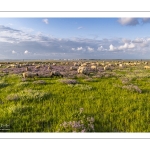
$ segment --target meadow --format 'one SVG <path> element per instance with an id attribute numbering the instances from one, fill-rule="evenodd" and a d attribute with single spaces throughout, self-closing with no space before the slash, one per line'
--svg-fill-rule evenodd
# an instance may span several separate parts
<path id="1" fill-rule="evenodd" d="M 125 65 L 128 61 L 125 62 L 116 60 L 112 61 L 88 61 L 86 60 L 88 68 L 93 63 L 97 65 L 97 70 L 90 70 L 90 74 L 77 73 L 77 70 L 71 70 L 70 68 L 75 62 L 71 61 L 55 62 L 21 62 L 22 66 L 18 67 L 11 65 L 12 63 L 1 62 L 0 73 L 0 132 L 150 132 L 150 116 L 149 118 L 150 110 L 150 69 L 145 69 L 144 66 L 149 64 L 149 62 L 139 61 L 139 62 L 132 60 L 129 64 L 133 63 L 136 65 Z M 39 75 L 34 78 L 23 78 L 22 74 L 26 69 L 26 65 L 33 71 L 38 73 Z M 59 70 L 63 75 L 63 77 L 57 76 L 48 76 L 51 70 Z M 111 63 L 110 68 L 112 69 L 104 70 L 103 68 L 107 63 Z M 50 70 L 45 69 L 49 66 L 51 66 Z M 13 62 L 13 64 L 19 64 L 19 62 Z M 119 64 L 124 64 L 120 68 Z M 86 62 L 84 60 L 81 64 Z M 34 67 L 40 65 L 40 67 Z"/>

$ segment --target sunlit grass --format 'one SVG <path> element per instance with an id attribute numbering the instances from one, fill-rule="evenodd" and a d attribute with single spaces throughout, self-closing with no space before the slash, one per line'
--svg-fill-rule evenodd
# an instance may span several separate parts
<path id="1" fill-rule="evenodd" d="M 150 111 L 150 98 L 149 100 L 150 89 L 149 82 L 150 84 L 149 71 L 145 70 L 132 69 L 131 73 L 127 67 L 119 72 L 119 70 L 116 71 L 116 75 L 108 75 L 112 72 L 107 72 L 107 74 L 100 77 L 89 77 L 79 76 L 74 79 L 47 78 L 43 78 L 29 79 L 25 81 L 22 81 L 21 77 L 17 75 L 6 75 L 1 77 L 0 88 L 0 124 L 8 124 L 10 128 L 7 132 L 60 132 L 67 131 L 72 132 L 75 130 L 69 129 L 60 129 L 59 131 L 60 124 L 64 124 L 64 122 L 73 124 L 73 121 L 79 121 L 72 118 L 71 117 L 83 107 L 85 116 L 93 116 L 94 121 L 91 127 L 94 126 L 94 130 L 78 130 L 76 131 L 99 132 L 150 132 L 150 121 L 149 117 Z M 77 123 L 81 126 L 81 121 Z"/>

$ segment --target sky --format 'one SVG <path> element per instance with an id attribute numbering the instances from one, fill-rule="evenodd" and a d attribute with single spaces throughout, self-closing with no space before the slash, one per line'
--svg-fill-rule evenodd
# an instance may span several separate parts
<path id="1" fill-rule="evenodd" d="M 150 59 L 150 18 L 39 18 L 0 18 L 0 59 Z"/>

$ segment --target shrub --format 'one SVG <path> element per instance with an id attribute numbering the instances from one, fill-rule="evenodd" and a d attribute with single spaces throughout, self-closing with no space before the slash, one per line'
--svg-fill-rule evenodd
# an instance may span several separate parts
<path id="1" fill-rule="evenodd" d="M 124 89 L 126 89 L 130 91 L 135 91 L 139 93 L 142 93 L 142 91 L 138 86 L 131 84 L 132 85 L 128 85 L 121 87 Z"/>
<path id="2" fill-rule="evenodd" d="M 65 121 L 59 125 L 58 133 L 59 132 L 93 132 L 95 130 L 94 127 L 94 118 L 90 116 L 88 116 L 84 113 L 83 112 L 83 108 L 80 108 L 80 111 L 79 111 L 75 113 L 71 116 L 70 121 Z"/>
<path id="3" fill-rule="evenodd" d="M 77 84 L 78 82 L 76 80 L 72 79 L 63 79 L 59 80 L 61 83 L 68 84 Z"/>
<path id="4" fill-rule="evenodd" d="M 6 99 L 11 101 L 15 101 L 20 99 L 20 97 L 16 94 L 12 94 L 8 95 Z"/>

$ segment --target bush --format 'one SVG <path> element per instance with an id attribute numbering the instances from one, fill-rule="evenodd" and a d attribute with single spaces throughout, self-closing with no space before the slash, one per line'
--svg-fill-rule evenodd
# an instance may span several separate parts
<path id="1" fill-rule="evenodd" d="M 68 84 L 77 84 L 78 82 L 76 80 L 72 79 L 63 79 L 59 80 L 61 83 Z"/>
<path id="2" fill-rule="evenodd" d="M 135 91 L 139 93 L 142 93 L 142 91 L 138 86 L 131 84 L 132 85 L 128 85 L 121 87 L 124 89 L 126 89 L 130 91 Z"/>
<path id="3" fill-rule="evenodd" d="M 70 121 L 65 121 L 59 125 L 59 128 L 57 132 L 93 132 L 95 130 L 94 127 L 94 118 L 90 116 L 88 116 L 84 113 L 83 112 L 83 108 L 80 108 L 80 111 L 75 113 L 71 116 Z"/>

